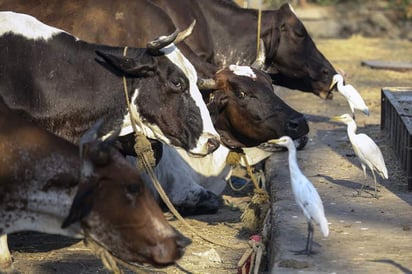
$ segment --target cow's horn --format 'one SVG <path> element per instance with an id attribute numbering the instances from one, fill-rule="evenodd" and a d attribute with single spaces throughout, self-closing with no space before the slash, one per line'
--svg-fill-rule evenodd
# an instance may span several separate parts
<path id="1" fill-rule="evenodd" d="M 102 126 L 105 119 L 101 118 L 96 122 L 95 122 L 91 128 L 84 133 L 79 142 L 80 156 L 82 159 L 84 155 L 84 150 L 87 149 L 87 144 L 89 144 L 97 140 L 98 136 L 98 132 Z"/>
<path id="2" fill-rule="evenodd" d="M 184 40 L 189 36 L 190 36 L 193 30 L 196 23 L 196 20 L 193 20 L 189 27 L 184 30 L 180 32 L 179 33 L 176 38 L 174 42 L 176 44 L 177 44 Z"/>
<path id="3" fill-rule="evenodd" d="M 212 78 L 206 79 L 199 78 L 197 84 L 198 88 L 201 89 L 216 89 L 217 87 L 216 81 L 213 79 Z"/>
<path id="4" fill-rule="evenodd" d="M 100 118 L 93 124 L 91 128 L 84 133 L 79 142 L 80 155 L 81 159 L 89 151 L 84 151 L 89 149 L 94 144 L 103 145 L 112 143 L 116 140 L 120 133 L 120 126 L 106 134 L 104 134 L 103 130 L 106 118 Z"/>
<path id="5" fill-rule="evenodd" d="M 162 36 L 154 40 L 147 43 L 147 47 L 150 52 L 156 54 L 158 54 L 160 49 L 164 48 L 165 47 L 174 42 L 179 32 L 178 28 L 177 30 L 170 35 L 166 36 Z"/>
<path id="6" fill-rule="evenodd" d="M 266 55 L 264 42 L 261 38 L 260 40 L 260 44 L 259 48 L 258 55 L 256 58 L 256 59 L 251 66 L 252 67 L 256 69 L 262 70 L 264 68 L 265 58 L 266 60 Z"/>

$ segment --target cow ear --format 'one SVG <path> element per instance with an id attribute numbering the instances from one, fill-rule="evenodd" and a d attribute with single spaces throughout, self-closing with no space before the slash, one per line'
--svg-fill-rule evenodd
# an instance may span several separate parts
<path id="1" fill-rule="evenodd" d="M 228 97 L 223 90 L 218 90 L 213 93 L 214 97 L 213 100 L 216 104 L 220 112 L 227 104 L 229 99 Z"/>
<path id="2" fill-rule="evenodd" d="M 69 214 L 63 222 L 61 226 L 63 229 L 76 222 L 79 221 L 89 214 L 93 206 L 93 201 L 94 191 L 97 186 L 94 184 L 86 183 L 80 187 L 74 199 L 70 209 Z"/>
<path id="3" fill-rule="evenodd" d="M 143 76 L 152 75 L 155 70 L 156 66 L 156 62 L 154 58 L 150 55 L 146 54 L 142 54 L 141 56 L 134 58 L 123 56 L 118 56 L 106 53 L 100 51 L 96 51 L 96 54 L 103 58 L 104 62 L 99 61 L 108 65 L 121 73 L 121 74 L 140 77 Z"/>

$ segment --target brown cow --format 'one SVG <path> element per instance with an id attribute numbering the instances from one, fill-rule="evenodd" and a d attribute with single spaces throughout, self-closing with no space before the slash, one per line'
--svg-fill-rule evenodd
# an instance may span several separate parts
<path id="1" fill-rule="evenodd" d="M 112 145 L 117 133 L 103 140 L 97 137 L 102 135 L 104 126 L 101 120 L 83 136 L 81 143 L 82 160 L 79 156 L 79 149 L 74 145 L 44 130 L 23 118 L 28 114 L 10 110 L 1 100 L 0 108 L 0 194 L 0 267 L 12 263 L 7 247 L 6 234 L 24 230 L 31 230 L 79 238 L 84 237 L 98 243 L 114 256 L 129 264 L 148 263 L 157 266 L 172 264 L 183 255 L 185 247 L 191 242 L 170 226 L 164 217 L 161 210 L 144 184 L 140 175 Z"/>

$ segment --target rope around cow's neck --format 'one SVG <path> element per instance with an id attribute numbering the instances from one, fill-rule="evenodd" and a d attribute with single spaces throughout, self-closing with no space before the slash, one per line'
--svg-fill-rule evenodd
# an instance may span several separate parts
<path id="1" fill-rule="evenodd" d="M 173 205 L 167 195 L 164 191 L 154 172 L 151 162 L 147 153 L 144 153 L 144 150 L 137 150 L 135 145 L 135 150 L 138 157 L 140 161 L 136 161 L 139 163 L 140 162 L 142 163 L 136 167 L 140 170 L 145 170 L 151 179 L 157 191 L 165 204 L 173 215 L 185 226 L 196 235 L 206 241 L 220 246 L 229 248 L 234 249 L 240 249 L 245 247 L 242 245 L 231 245 L 213 240 L 202 234 L 194 228 L 188 223 L 183 218 Z M 129 109 L 130 119 L 133 129 L 136 136 L 138 134 L 136 124 L 137 122 L 142 127 L 142 122 L 131 111 L 126 82 L 125 75 L 123 78 L 124 92 L 128 109 Z M 126 56 L 127 50 L 127 46 L 124 49 L 123 55 Z M 140 135 L 147 139 L 143 134 Z"/>
<path id="2" fill-rule="evenodd" d="M 257 30 L 257 46 L 256 57 L 260 56 L 259 55 L 260 41 L 261 25 L 262 10 L 261 3 L 260 3 L 258 11 L 258 15 Z"/>

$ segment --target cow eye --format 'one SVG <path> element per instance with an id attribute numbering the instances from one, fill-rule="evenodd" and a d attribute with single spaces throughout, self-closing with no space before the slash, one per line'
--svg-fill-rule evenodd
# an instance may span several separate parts
<path id="1" fill-rule="evenodd" d="M 182 87 L 182 85 L 180 81 L 176 81 L 172 83 L 175 85 L 176 89 L 181 89 Z"/>
<path id="2" fill-rule="evenodd" d="M 126 186 L 126 191 L 131 194 L 135 194 L 141 191 L 142 187 L 138 184 L 136 183 L 134 184 L 130 184 Z"/>
<path id="3" fill-rule="evenodd" d="M 242 99 L 246 97 L 246 93 L 242 91 L 240 91 L 238 96 L 241 100 Z"/>
<path id="4" fill-rule="evenodd" d="M 280 31 L 286 31 L 286 25 L 283 23 L 280 27 Z"/>
<path id="5" fill-rule="evenodd" d="M 299 27 L 301 26 L 297 27 L 294 29 L 295 36 L 296 35 L 298 37 L 304 37 L 305 35 L 303 27 Z"/>
<path id="6" fill-rule="evenodd" d="M 183 80 L 183 79 L 178 78 L 176 79 L 175 79 L 171 81 L 172 87 L 173 90 L 179 92 L 186 92 L 187 90 L 187 86 Z"/>

